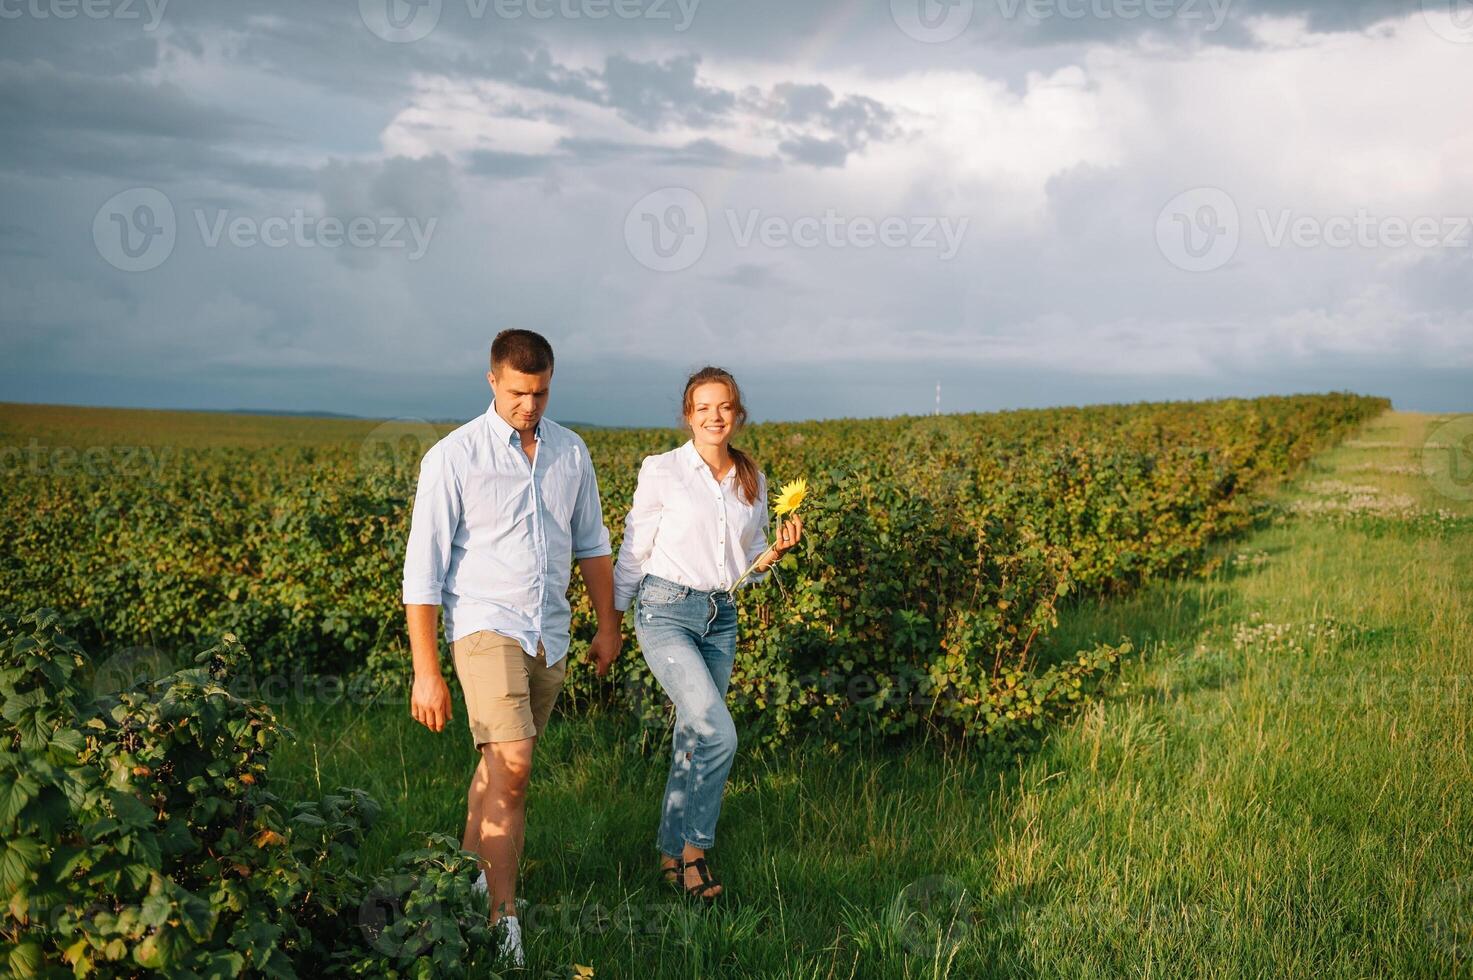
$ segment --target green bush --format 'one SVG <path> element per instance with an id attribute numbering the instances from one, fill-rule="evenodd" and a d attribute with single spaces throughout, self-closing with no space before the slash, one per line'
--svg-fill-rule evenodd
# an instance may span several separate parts
<path id="1" fill-rule="evenodd" d="M 0 638 L 0 697 L 4 703 L 0 747 L 6 779 L 0 789 L 0 889 L 9 897 L 0 934 L 0 958 L 14 977 L 162 975 L 176 978 L 254 976 L 442 976 L 460 974 L 472 955 L 492 948 L 484 904 L 469 894 L 475 858 L 443 835 L 429 835 L 424 848 L 401 855 L 392 873 L 367 882 L 353 872 L 357 850 L 378 809 L 360 790 L 344 789 L 317 802 L 287 803 L 265 786 L 269 756 L 288 734 L 264 704 L 235 697 L 228 682 L 247 659 L 242 646 L 230 635 L 188 667 L 159 677 L 137 676 L 120 691 L 108 691 L 107 676 L 59 626 L 57 613 L 42 610 L 4 625 Z"/>
<path id="2" fill-rule="evenodd" d="M 1329 394 L 1191 403 L 1160 403 L 948 416 L 753 425 L 739 437 L 776 484 L 804 475 L 815 489 L 804 550 L 778 577 L 744 592 L 733 704 L 749 731 L 770 742 L 807 730 L 836 742 L 940 727 L 977 735 L 995 731 L 994 705 L 1014 673 L 1032 705 L 1034 693 L 1096 683 L 1096 672 L 1081 664 L 1039 665 L 1033 652 L 1065 593 L 1118 593 L 1154 578 L 1200 570 L 1211 544 L 1242 529 L 1252 519 L 1259 490 L 1388 405 L 1383 399 Z M 252 650 L 250 669 L 261 676 L 321 672 L 405 690 L 409 662 L 400 599 L 401 569 L 421 445 L 387 442 L 344 422 L 313 445 L 283 421 L 279 446 L 182 446 L 154 469 L 18 472 L 0 506 L 0 611 L 19 612 L 45 604 L 76 611 L 80 638 L 98 650 L 144 643 L 168 650 L 192 649 L 230 631 Z M 668 430 L 593 430 L 585 434 L 599 473 L 605 514 L 617 548 L 642 457 L 680 445 L 685 434 Z M 569 675 L 566 704 L 607 703 L 658 717 L 660 701 L 638 655 L 629 655 L 606 681 L 578 669 Z M 594 611 L 576 574 L 571 593 L 575 658 L 594 633 Z M 1096 650 L 1084 659 L 1107 670 L 1110 655 Z M 1084 672 L 1052 683 L 1047 670 Z M 627 650 L 637 651 L 631 625 L 625 622 Z"/>

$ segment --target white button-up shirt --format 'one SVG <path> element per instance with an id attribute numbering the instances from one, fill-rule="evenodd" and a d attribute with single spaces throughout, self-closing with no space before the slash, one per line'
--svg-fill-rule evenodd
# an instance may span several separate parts
<path id="1" fill-rule="evenodd" d="M 534 461 L 523 452 L 519 433 L 495 412 L 494 402 L 484 415 L 463 425 L 433 446 L 422 459 L 403 574 L 403 601 L 407 604 L 441 604 L 450 642 L 484 629 L 514 638 L 533 657 L 540 640 L 549 666 L 562 659 L 569 646 L 570 607 L 567 598 L 572 560 L 611 554 L 609 533 L 603 522 L 596 476 L 586 444 L 576 433 L 545 418 L 538 423 Z"/>
<path id="2" fill-rule="evenodd" d="M 623 611 L 632 603 L 643 575 L 651 574 L 700 590 L 727 589 L 768 547 L 765 532 L 768 516 L 766 475 L 759 471 L 757 499 L 749 504 L 742 498 L 734 464 L 720 484 L 689 440 L 677 450 L 644 458 L 614 572 L 616 609 Z M 746 582 L 760 581 L 764 574 L 754 573 Z"/>

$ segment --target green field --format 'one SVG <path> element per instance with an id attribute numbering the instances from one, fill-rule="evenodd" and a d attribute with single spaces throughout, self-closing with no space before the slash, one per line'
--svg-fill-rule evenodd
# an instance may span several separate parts
<path id="1" fill-rule="evenodd" d="M 1232 512 L 1184 562 L 1136 579 L 1125 564 L 1099 565 L 1099 586 L 1060 599 L 1057 620 L 1028 652 L 1040 668 L 1101 644 L 1131 644 L 1116 680 L 1049 725 L 1040 744 L 1000 759 L 982 751 L 986 732 L 917 729 L 901 739 L 867 733 L 840 746 L 822 725 L 773 742 L 745 739 L 734 769 L 712 862 L 727 883 L 727 900 L 709 912 L 687 906 L 655 879 L 653 834 L 664 771 L 658 723 L 587 696 L 557 717 L 539 747 L 529 807 L 523 895 L 530 977 L 567 977 L 584 964 L 598 977 L 1348 977 L 1473 975 L 1473 770 L 1468 741 L 1473 698 L 1473 503 L 1438 494 L 1420 469 L 1432 417 L 1389 412 L 1360 425 L 1348 441 L 1316 452 L 1289 482 L 1262 481 L 1266 499 Z M 290 697 L 275 707 L 296 738 L 271 759 L 273 791 L 310 800 L 343 785 L 365 788 L 385 810 L 354 860 L 371 877 L 426 831 L 459 836 L 474 756 L 462 713 L 438 736 L 415 725 L 389 685 L 367 698 Z M 244 453 L 284 446 L 287 420 L 194 416 L 187 436 L 162 412 L 156 439 L 137 420 L 78 410 L 65 429 L 81 445 L 235 445 Z M 22 446 L 36 432 L 55 469 L 56 415 L 6 407 L 5 443 Z M 370 424 L 314 420 L 294 429 L 304 450 Z M 791 445 L 792 429 L 776 429 L 765 446 Z M 495 975 L 479 956 L 471 976 Z M 1090 524 L 1091 541 L 1117 540 Z"/>
<path id="2" fill-rule="evenodd" d="M 1020 976 L 1439 977 L 1468 974 L 1473 952 L 1473 585 L 1473 537 L 1422 519 L 1288 517 L 1224 548 L 1225 563 L 1206 579 L 1151 585 L 1127 599 L 1087 602 L 1066 612 L 1051 642 L 1067 649 L 1128 635 L 1141 651 L 1124 672 L 1122 685 L 1016 765 L 990 768 L 933 743 L 832 755 L 810 747 L 739 755 L 714 855 L 735 901 L 711 913 L 684 914 L 650 876 L 663 762 L 627 751 L 621 718 L 560 718 L 540 748 L 529 811 L 525 897 L 533 903 L 530 975 L 567 976 L 573 963 L 593 965 L 600 976 L 947 977 Z M 288 713 L 302 743 L 275 771 L 304 795 L 341 783 L 365 786 L 392 811 L 366 860 L 383 860 L 415 829 L 460 827 L 465 779 L 474 760 L 463 723 L 437 737 L 415 726 L 400 707 Z M 1318 499 L 1304 487 L 1334 479 L 1413 497 L 1420 508 L 1470 514 L 1469 504 L 1435 496 L 1421 477 L 1369 469 L 1415 467 L 1429 418 L 1402 413 L 1381 417 L 1359 435 L 1368 445 L 1321 454 L 1282 500 Z"/>

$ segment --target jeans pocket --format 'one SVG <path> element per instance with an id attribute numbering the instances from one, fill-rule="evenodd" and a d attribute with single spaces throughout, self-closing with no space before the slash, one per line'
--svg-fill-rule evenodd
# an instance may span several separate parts
<path id="1" fill-rule="evenodd" d="M 685 598 L 690 591 L 682 586 L 674 586 L 646 581 L 641 586 L 638 593 L 638 600 L 642 606 L 656 606 L 673 604 Z"/>

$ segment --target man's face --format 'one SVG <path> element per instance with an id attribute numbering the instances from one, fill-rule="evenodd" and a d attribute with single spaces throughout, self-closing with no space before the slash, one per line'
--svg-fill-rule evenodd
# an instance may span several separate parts
<path id="1" fill-rule="evenodd" d="M 523 373 L 503 364 L 488 373 L 488 380 L 495 396 L 494 407 L 500 417 L 519 432 L 530 433 L 535 429 L 546 409 L 548 403 L 552 370 L 535 374 Z"/>

